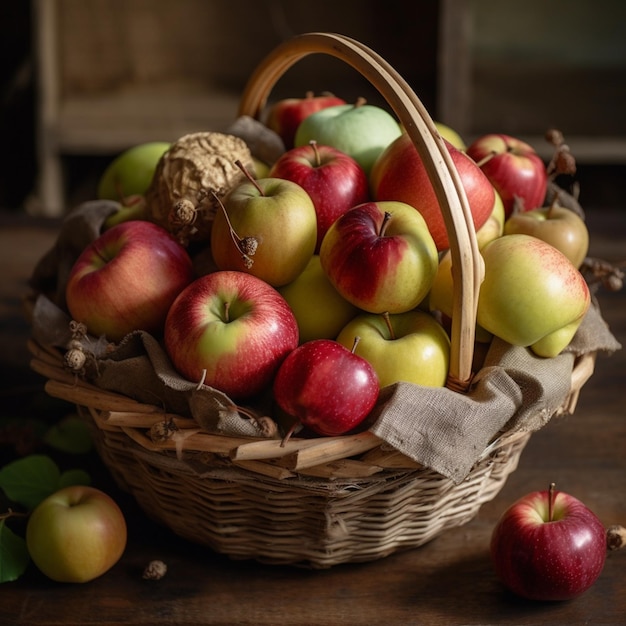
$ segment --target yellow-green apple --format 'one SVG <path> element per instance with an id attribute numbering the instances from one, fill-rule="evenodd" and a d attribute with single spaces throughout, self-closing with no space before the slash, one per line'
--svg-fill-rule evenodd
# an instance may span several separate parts
<path id="1" fill-rule="evenodd" d="M 427 298 L 428 308 L 432 313 L 439 313 L 442 317 L 442 322 L 446 328 L 449 328 L 453 316 L 454 298 L 454 286 L 452 270 L 452 256 L 449 250 L 440 256 L 440 260 L 437 272 Z M 481 344 L 488 343 L 492 340 L 493 335 L 477 324 L 475 330 L 475 340 Z"/>
<path id="2" fill-rule="evenodd" d="M 193 264 L 187 250 L 160 226 L 143 220 L 133 220 L 121 223 L 107 230 L 85 248 L 76 260 L 70 271 L 66 288 L 66 301 L 69 312 L 75 321 L 84 323 L 90 333 L 97 336 L 104 335 L 111 341 L 117 342 L 133 330 L 141 330 L 159 335 L 171 304 L 178 295 L 194 278 Z"/>
<path id="3" fill-rule="evenodd" d="M 314 252 L 317 238 L 317 218 L 313 202 L 307 192 L 294 182 L 277 178 L 264 178 L 255 181 L 249 180 L 238 185 L 230 193 L 213 221 L 210 244 L 216 266 L 221 270 L 235 270 L 252 274 L 277 287 L 287 284 L 295 279 L 305 268 Z"/>
<path id="4" fill-rule="evenodd" d="M 320 250 L 321 265 L 332 284 L 344 298 L 362 310 L 372 313 L 401 313 L 415 308 L 429 291 L 438 267 L 438 256 L 434 241 L 422 216 L 410 206 L 401 202 L 368 202 L 352 208 L 335 221 L 326 234 Z"/>
<path id="5" fill-rule="evenodd" d="M 435 121 L 435 125 L 437 129 L 441 136 L 452 144 L 456 148 L 463 151 L 466 150 L 466 143 L 458 132 L 449 126 L 440 122 Z"/>
<path id="6" fill-rule="evenodd" d="M 134 195 L 143 196 L 150 185 L 157 165 L 161 157 L 169 148 L 171 144 L 167 142 L 155 141 L 140 144 L 132 147 L 119 154 L 106 168 L 99 179 L 97 187 L 97 198 L 102 199 L 108 199 L 123 202 L 125 198 Z"/>
<path id="7" fill-rule="evenodd" d="M 361 167 L 353 158 L 331 146 L 319 145 L 313 140 L 309 145 L 301 146 L 287 151 L 273 164 L 268 176 L 290 180 L 298 184 L 308 193 L 315 207 L 317 218 L 317 240 L 315 252 L 319 252 L 321 242 L 330 225 L 347 210 L 369 200 L 369 185 L 367 176 Z"/>
<path id="8" fill-rule="evenodd" d="M 482 136 L 475 140 L 467 149 L 467 154 L 478 163 L 481 169 L 502 197 L 506 216 L 511 215 L 517 198 L 521 201 L 523 210 L 530 210 L 542 206 L 545 198 L 547 183 L 547 174 L 545 165 L 533 147 L 518 138 L 503 134 L 491 133 Z"/>
<path id="9" fill-rule="evenodd" d="M 300 343 L 320 338 L 335 339 L 345 324 L 353 318 L 359 311 L 356 307 L 340 295 L 330 281 L 322 268 L 319 255 L 313 255 L 306 268 L 295 280 L 278 289 L 290 306 L 298 323 Z"/>
<path id="10" fill-rule="evenodd" d="M 311 114 L 328 107 L 346 104 L 345 100 L 331 94 L 321 94 L 316 96 L 311 90 L 302 98 L 295 97 L 278 100 L 269 107 L 265 123 L 270 129 L 277 133 L 282 140 L 287 150 L 294 147 L 294 139 L 297 129 L 303 120 Z"/>
<path id="11" fill-rule="evenodd" d="M 485 276 L 480 288 L 477 316 L 477 322 L 488 331 L 513 345 L 528 346 L 540 357 L 553 357 L 560 353 L 572 339 L 590 305 L 590 291 L 582 275 L 566 256 L 551 245 L 533 236 L 522 234 L 500 236 L 482 249 L 485 269 Z"/>
<path id="12" fill-rule="evenodd" d="M 405 132 L 392 143 L 378 158 L 370 175 L 370 186 L 374 200 L 392 200 L 404 202 L 414 207 L 424 217 L 438 250 L 446 250 L 449 246 L 448 236 L 442 211 L 424 163 L 410 137 Z M 476 231 L 486 222 L 493 210 L 495 199 L 494 188 L 475 162 L 462 152 L 444 140 L 453 162 L 458 172 L 469 203 Z"/>
<path id="13" fill-rule="evenodd" d="M 198 278 L 181 292 L 172 305 L 165 322 L 164 345 L 175 368 L 190 381 L 201 382 L 219 390 L 235 399 L 248 398 L 268 388 L 280 363 L 298 344 L 298 326 L 290 307 L 278 291 L 262 280 L 250 274 L 236 271 L 218 271 Z"/>
<path id="14" fill-rule="evenodd" d="M 494 190 L 495 196 L 494 206 L 490 215 L 486 222 L 476 231 L 476 236 L 478 248 L 481 249 L 492 240 L 504 234 L 505 213 L 502 200 L 498 192 Z"/>
<path id="15" fill-rule="evenodd" d="M 125 550 L 127 539 L 127 528 L 124 516 L 116 502 L 105 492 L 90 486 L 69 486 L 61 489 L 43 500 L 32 512 L 27 522 L 26 543 L 31 558 L 40 571 L 51 579 L 58 582 L 81 583 L 90 581 L 102 575 L 117 563 Z"/>
<path id="16" fill-rule="evenodd" d="M 280 408 L 316 433 L 328 436 L 340 435 L 351 430 L 363 421 L 373 408 L 379 393 L 379 383 L 374 369 L 367 361 L 336 341 L 325 339 L 318 339 L 302 344 L 287 356 L 277 372 L 273 386 L 275 399 Z"/>
<path id="17" fill-rule="evenodd" d="M 360 99 L 354 104 L 337 105 L 325 108 L 307 117 L 298 127 L 294 142 L 295 146 L 303 146 L 314 140 L 320 145 L 328 145 L 336 148 L 354 158 L 361 166 L 368 176 L 374 162 L 383 150 L 403 132 L 399 123 L 388 111 L 378 106 L 367 104 L 364 99 Z"/>
<path id="18" fill-rule="evenodd" d="M 503 513 L 492 532 L 490 551 L 494 568 L 502 583 L 510 590 L 523 598 L 540 601 L 560 601 L 573 599 L 588 590 L 596 581 L 604 568 L 607 548 L 605 527 L 594 512 L 574 496 L 554 490 L 553 483 L 548 490 L 530 493 L 517 500 Z"/>
<path id="19" fill-rule="evenodd" d="M 349 349 L 353 346 L 356 337 L 361 338 L 354 352 L 366 359 L 373 367 L 377 374 L 381 387 L 402 381 L 430 387 L 440 387 L 445 385 L 448 373 L 450 354 L 450 340 L 444 328 L 428 313 L 418 310 L 392 315 L 360 314 L 348 323 L 337 336 L 337 341 Z"/>
<path id="20" fill-rule="evenodd" d="M 562 252 L 568 257 L 575 267 L 580 268 L 588 252 L 589 246 L 589 233 L 585 221 L 580 216 L 570 209 L 553 204 L 553 205 L 527 211 L 514 212 L 506 221 L 504 227 L 504 234 L 528 234 L 539 238 L 549 243 Z"/>

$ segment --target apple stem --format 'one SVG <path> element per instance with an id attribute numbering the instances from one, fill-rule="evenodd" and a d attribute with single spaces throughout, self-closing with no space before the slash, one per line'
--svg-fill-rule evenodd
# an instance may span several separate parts
<path id="1" fill-rule="evenodd" d="M 385 236 L 385 232 L 389 222 L 392 216 L 392 213 L 388 211 L 385 211 L 382 223 L 379 232 L 379 237 L 381 237 Z"/>
<path id="2" fill-rule="evenodd" d="M 351 351 L 354 355 L 356 351 L 356 349 L 361 339 L 360 336 L 355 336 L 353 343 L 353 345 Z"/>
<path id="3" fill-rule="evenodd" d="M 235 232 L 224 205 L 221 200 L 213 190 L 212 192 L 213 195 L 221 209 L 226 221 L 232 241 L 241 253 L 244 264 L 247 269 L 251 268 L 253 264 L 253 260 L 251 258 L 256 252 L 258 245 L 258 240 L 254 237 L 250 236 L 242 238 Z"/>
<path id="4" fill-rule="evenodd" d="M 554 506 L 555 494 L 555 484 L 553 481 L 549 486 L 548 515 L 548 521 L 551 522 L 553 521 Z"/>
<path id="5" fill-rule="evenodd" d="M 227 323 L 231 322 L 230 321 L 230 313 L 229 315 L 230 307 L 230 303 L 231 302 L 227 301 L 224 304 L 224 321 Z"/>
<path id="6" fill-rule="evenodd" d="M 317 144 L 316 140 L 311 140 L 309 143 L 314 151 L 315 161 L 316 166 L 318 167 L 321 165 L 321 161 Z"/>
<path id="7" fill-rule="evenodd" d="M 491 151 L 476 163 L 476 164 L 479 168 L 481 167 L 492 159 L 492 158 L 496 156 L 497 152 L 495 151 Z"/>
<path id="8" fill-rule="evenodd" d="M 286 444 L 288 440 L 289 440 L 296 430 L 299 424 L 299 422 L 295 421 L 294 422 L 289 429 L 281 441 L 280 447 L 285 447 Z"/>
<path id="9" fill-rule="evenodd" d="M 265 196 L 264 192 L 254 177 L 250 172 L 243 164 L 240 160 L 235 160 L 235 164 L 244 174 L 249 181 L 253 184 L 260 194 L 261 196 Z"/>
<path id="10" fill-rule="evenodd" d="M 388 311 L 387 311 L 382 314 L 390 334 L 391 339 L 394 340 L 396 339 L 395 332 L 394 332 L 392 324 L 391 325 L 390 315 Z"/>
<path id="11" fill-rule="evenodd" d="M 357 108 L 365 105 L 367 102 L 366 98 L 359 96 L 355 102 L 354 107 Z"/>

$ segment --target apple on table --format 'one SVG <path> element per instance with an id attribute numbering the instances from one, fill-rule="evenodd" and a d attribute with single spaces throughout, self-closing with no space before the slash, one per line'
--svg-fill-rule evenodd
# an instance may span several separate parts
<path id="1" fill-rule="evenodd" d="M 333 285 L 342 296 L 358 308 L 371 313 L 401 313 L 415 308 L 428 293 L 438 268 L 438 256 L 434 241 L 422 216 L 412 207 L 403 202 L 368 202 L 350 209 L 335 221 L 329 229 L 322 243 L 320 254 L 321 265 Z"/>
<path id="2" fill-rule="evenodd" d="M 403 381 L 429 387 L 441 387 L 445 385 L 448 374 L 450 355 L 450 339 L 443 327 L 428 313 L 418 310 L 414 310 L 393 315 L 360 314 L 348 323 L 337 336 L 337 341 L 347 348 L 352 348 L 357 337 L 361 338 L 354 352 L 366 359 L 375 369 L 381 387 Z"/>
<path id="3" fill-rule="evenodd" d="M 373 198 L 378 201 L 401 201 L 411 206 L 423 216 L 439 252 L 449 248 L 449 241 L 443 214 L 425 164 L 408 134 L 403 133 L 382 152 L 373 167 L 370 176 L 370 185 Z M 475 230 L 479 229 L 487 221 L 493 210 L 495 201 L 495 194 L 493 185 L 472 159 L 444 139 L 445 144 L 460 177 L 472 215 Z"/>
<path id="4" fill-rule="evenodd" d="M 326 339 L 319 339 L 304 343 L 290 353 L 285 359 L 278 370 L 273 385 L 274 397 L 279 407 L 288 414 L 317 434 L 331 436 L 341 435 L 357 427 L 373 409 L 379 394 L 379 382 L 373 367 L 362 357 L 335 341 Z M 295 425 L 285 438 L 289 437 Z"/>
<path id="5" fill-rule="evenodd" d="M 275 373 L 283 359 L 298 345 L 298 326 L 290 307 L 278 291 L 262 280 L 248 273 L 235 271 L 217 271 L 197 279 L 181 292 L 172 305 L 165 321 L 164 342 L 166 351 L 177 371 L 190 381 L 204 384 L 217 389 L 236 400 L 255 396 L 270 387 Z"/>
<path id="6" fill-rule="evenodd" d="M 547 186 L 547 173 L 546 166 L 533 147 L 518 138 L 506 134 L 490 133 L 477 138 L 465 151 L 479 166 L 502 197 L 506 216 L 510 216 L 518 199 L 522 204 L 522 210 L 531 210 L 542 206 L 545 198 Z"/>
<path id="7" fill-rule="evenodd" d="M 215 215 L 210 234 L 210 245 L 215 265 L 221 270 L 232 270 L 249 273 L 267 282 L 274 287 L 279 287 L 292 281 L 304 270 L 315 250 L 317 235 L 317 218 L 314 204 L 307 192 L 299 185 L 291 181 L 272 177 L 255 180 L 251 176 L 247 181 L 239 184 L 231 191 Z"/>
<path id="8" fill-rule="evenodd" d="M 195 278 L 192 261 L 186 249 L 165 229 L 153 223 L 141 220 L 131 220 L 117 225 L 107 230 L 84 249 L 71 268 L 66 287 L 66 301 L 69 312 L 75 321 L 84 323 L 90 333 L 96 336 L 105 335 L 110 341 L 117 342 L 133 330 L 141 330 L 160 335 L 170 306 L 179 293 Z"/>
<path id="9" fill-rule="evenodd" d="M 307 192 L 314 204 L 317 217 L 317 238 L 315 252 L 319 253 L 321 242 L 331 224 L 341 215 L 351 208 L 369 200 L 369 181 L 361 166 L 350 156 L 331 146 L 320 145 L 315 141 L 311 141 L 309 145 L 297 147 L 287 151 L 276 161 L 268 173 L 269 177 L 286 179 L 298 184 Z"/>
<path id="10" fill-rule="evenodd" d="M 312 91 L 307 91 L 304 97 L 293 97 L 280 99 L 272 104 L 268 109 L 265 121 L 266 126 L 278 134 L 281 138 L 287 150 L 294 148 L 294 137 L 299 126 L 306 117 L 320 110 L 328 107 L 347 104 L 345 100 L 330 93 L 324 93 L 317 95 Z"/>
<path id="11" fill-rule="evenodd" d="M 80 485 L 63 488 L 45 499 L 33 510 L 28 520 L 26 532 L 26 543 L 31 558 L 40 571 L 52 580 L 59 582 L 84 583 L 101 576 L 118 562 L 125 549 L 127 540 L 127 529 L 124 515 L 115 501 L 106 493 L 93 487 Z"/>
<path id="12" fill-rule="evenodd" d="M 368 176 L 373 165 L 379 154 L 403 132 L 396 118 L 386 110 L 378 106 L 368 104 L 364 98 L 360 98 L 353 104 L 338 105 L 325 108 L 307 117 L 298 127 L 294 141 L 296 147 L 309 144 L 312 140 L 321 145 L 329 145 L 347 154 L 356 160 Z"/>
<path id="13" fill-rule="evenodd" d="M 530 493 L 517 500 L 503 513 L 492 532 L 490 550 L 493 566 L 502 583 L 514 593 L 524 598 L 541 601 L 561 601 L 575 598 L 590 588 L 601 574 L 606 559 L 607 543 L 606 529 L 595 513 L 574 496 L 556 490 L 552 483 L 549 489 Z"/>

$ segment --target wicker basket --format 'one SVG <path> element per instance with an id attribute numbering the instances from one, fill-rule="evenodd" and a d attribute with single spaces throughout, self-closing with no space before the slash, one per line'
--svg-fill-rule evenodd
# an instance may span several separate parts
<path id="1" fill-rule="evenodd" d="M 145 512 L 180 536 L 236 558 L 323 568 L 341 563 L 374 560 L 399 550 L 420 546 L 447 529 L 464 524 L 474 517 L 482 504 L 494 498 L 516 466 L 530 435 L 523 432 L 503 433 L 488 446 L 465 480 L 458 484 L 398 452 L 368 431 L 344 437 L 292 438 L 283 447 L 278 440 L 253 440 L 203 432 L 192 420 L 93 386 L 64 370 L 62 353 L 31 341 L 32 368 L 47 378 L 47 393 L 72 402 L 95 426 L 97 449 L 120 487 L 132 493 Z M 414 93 L 386 62 L 362 44 L 338 34 L 313 33 L 294 38 L 275 49 L 256 70 L 243 93 L 239 114 L 258 117 L 274 84 L 290 66 L 311 53 L 326 53 L 346 62 L 370 81 L 388 101 L 425 161 L 445 217 L 453 259 L 455 294 L 448 387 L 462 393 L 471 379 L 477 297 L 483 270 L 467 201 L 456 170 L 433 122 Z M 578 359 L 573 370 L 570 395 L 556 413 L 572 413 L 581 387 L 593 372 L 595 356 L 591 354 Z M 149 429 L 168 422 L 177 425 L 174 435 L 156 442 Z"/>

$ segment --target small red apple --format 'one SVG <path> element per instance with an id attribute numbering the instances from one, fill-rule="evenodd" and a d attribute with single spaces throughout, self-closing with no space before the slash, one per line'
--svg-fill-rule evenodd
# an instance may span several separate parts
<path id="1" fill-rule="evenodd" d="M 141 220 L 131 220 L 112 226 L 85 248 L 72 267 L 66 288 L 66 300 L 69 311 L 73 319 L 86 325 L 89 332 L 95 335 L 105 335 L 111 341 L 119 341 L 127 334 L 135 330 L 142 330 L 160 335 L 170 305 L 178 295 L 194 278 L 193 264 L 187 250 L 163 228 L 153 223 Z"/>
<path id="2" fill-rule="evenodd" d="M 522 210 L 526 211 L 541 207 L 544 201 L 547 187 L 547 174 L 545 165 L 532 146 L 520 139 L 503 134 L 492 133 L 479 137 L 467 149 L 467 154 L 474 159 L 501 196 L 504 204 L 506 217 L 511 215 L 517 197 L 522 203 Z"/>
<path id="3" fill-rule="evenodd" d="M 433 187 L 423 161 L 409 136 L 403 132 L 378 158 L 373 167 L 370 177 L 370 186 L 375 200 L 393 200 L 407 203 L 420 212 L 427 224 L 438 250 L 442 251 L 449 247 L 448 237 L 442 212 Z M 484 224 L 492 213 L 495 201 L 494 188 L 485 175 L 472 159 L 444 139 L 445 144 L 448 149 L 459 174 L 467 197 L 476 231 Z"/>
<path id="4" fill-rule="evenodd" d="M 289 180 L 300 185 L 309 195 L 314 204 L 317 217 L 317 240 L 315 252 L 318 253 L 324 236 L 334 221 L 349 209 L 369 200 L 369 185 L 367 176 L 359 164 L 350 156 L 330 146 L 319 145 L 313 140 L 309 145 L 291 149 L 284 153 L 273 165 L 267 176 Z"/>
<path id="5" fill-rule="evenodd" d="M 364 359 L 335 341 L 324 339 L 317 339 L 302 344 L 287 356 L 277 372 L 273 387 L 276 401 L 281 409 L 318 434 L 329 436 L 340 435 L 354 428 L 363 421 L 373 408 L 379 393 L 379 382 L 373 367 Z"/>
<path id="6" fill-rule="evenodd" d="M 280 136 L 288 150 L 294 147 L 294 138 L 298 127 L 303 120 L 311 114 L 324 108 L 347 103 L 343 99 L 330 94 L 315 96 L 313 92 L 307 92 L 304 98 L 287 98 L 279 100 L 269 107 L 266 121 L 266 125 Z"/>
<path id="7" fill-rule="evenodd" d="M 591 587 L 601 573 L 605 562 L 607 546 L 605 528 L 596 515 L 578 499 L 565 493 L 555 491 L 552 483 L 549 490 L 530 493 L 513 503 L 503 514 L 493 531 L 490 547 L 493 564 L 497 574 L 505 586 L 518 595 L 529 599 L 547 601 L 567 600 L 576 597 Z"/>

